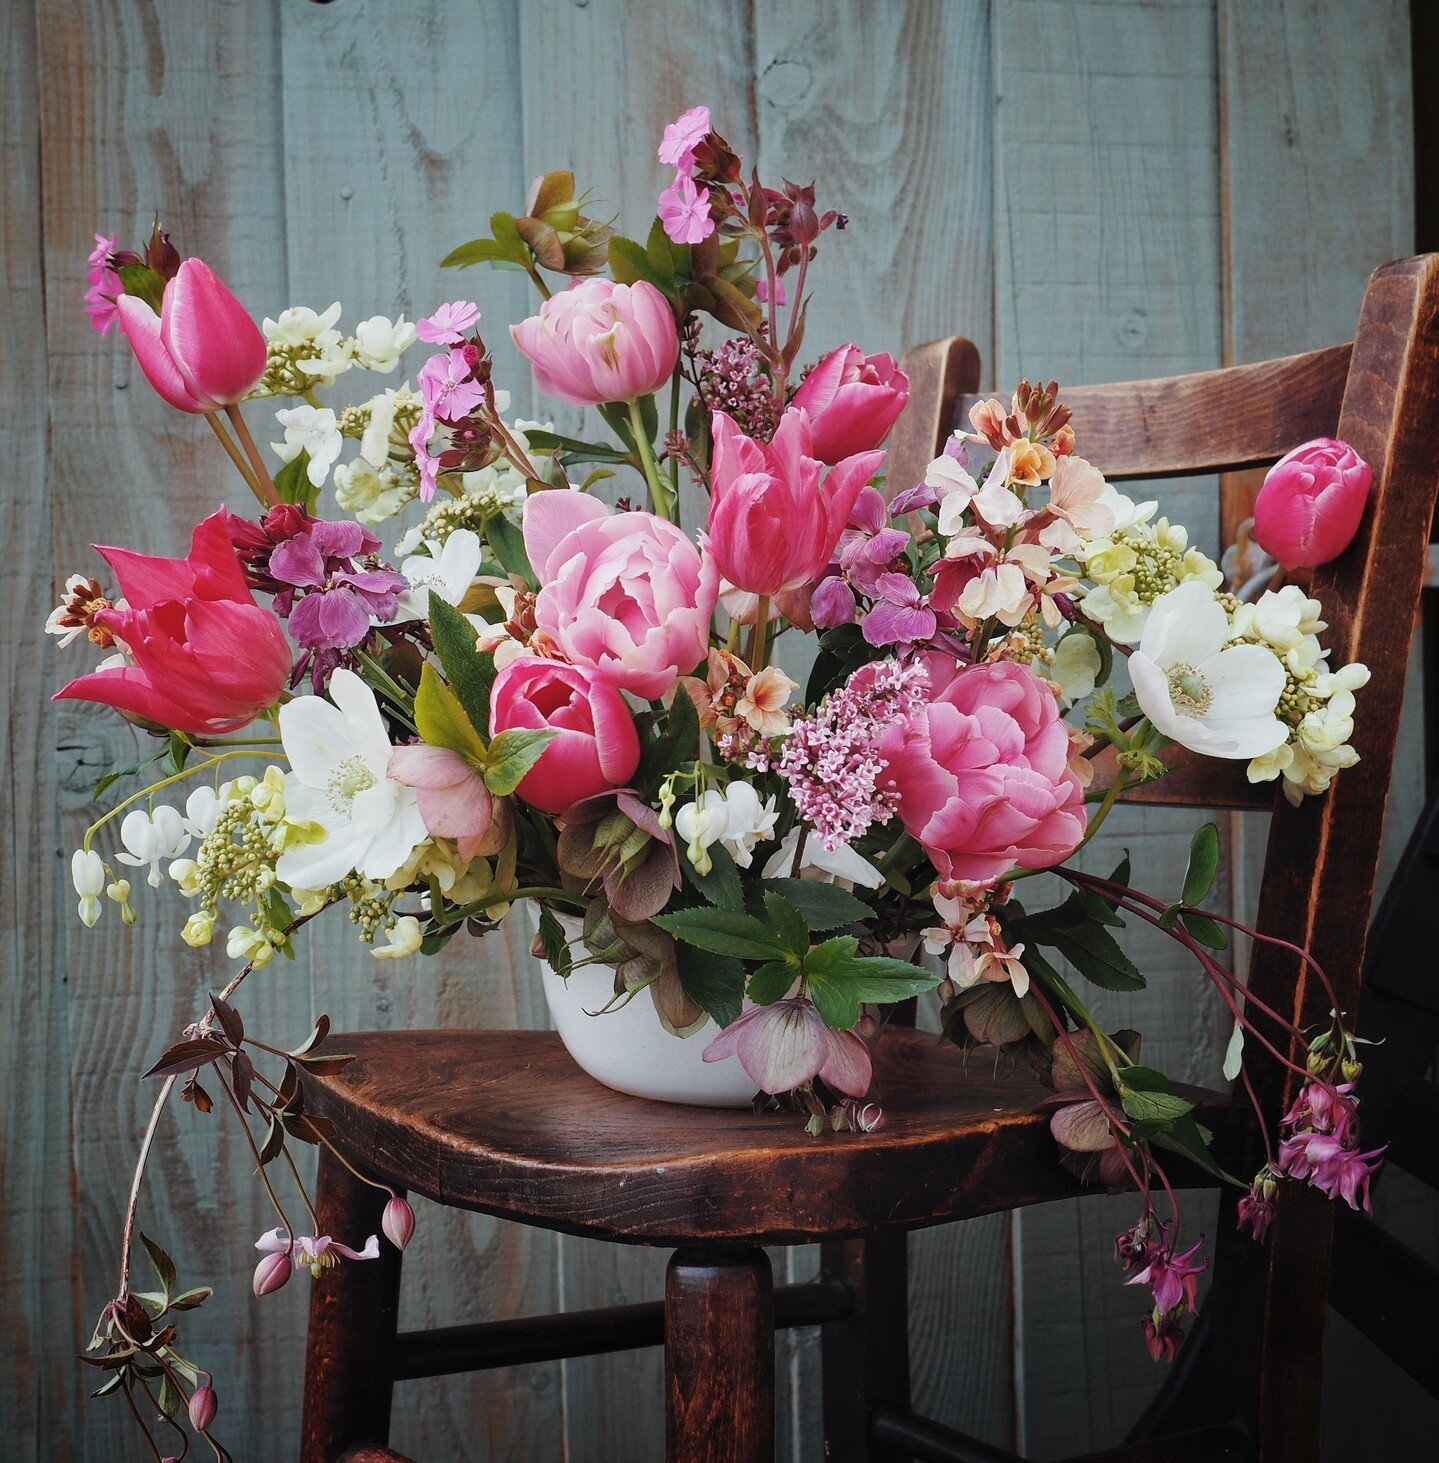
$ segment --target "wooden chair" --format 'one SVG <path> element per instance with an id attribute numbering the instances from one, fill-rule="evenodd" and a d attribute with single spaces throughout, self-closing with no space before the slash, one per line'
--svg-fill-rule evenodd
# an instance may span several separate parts
<path id="1" fill-rule="evenodd" d="M 808 1139 L 793 1118 L 656 1106 L 603 1089 L 572 1065 L 553 1034 L 469 1031 L 345 1036 L 335 1044 L 358 1058 L 336 1077 L 307 1079 L 312 1107 L 334 1120 L 344 1155 L 373 1176 L 436 1201 L 574 1234 L 673 1248 L 663 1303 L 396 1335 L 400 1256 L 329 1271 L 313 1289 L 303 1426 L 305 1461 L 384 1457 L 393 1381 L 664 1343 L 669 1459 L 748 1463 L 773 1457 L 773 1335 L 776 1325 L 822 1327 L 825 1457 L 852 1460 L 1005 1460 L 1013 1455 L 915 1417 L 910 1411 L 905 1289 L 906 1231 L 1081 1192 L 1058 1164 L 1040 1087 L 1026 1071 L 993 1078 L 932 1038 L 899 1028 L 882 1038 L 875 1061 L 889 1123 L 881 1133 Z M 1374 465 L 1374 487 L 1359 538 L 1342 559 L 1316 572 L 1334 664 L 1360 658 L 1372 669 L 1354 739 L 1363 759 L 1324 797 L 1275 808 L 1258 918 L 1264 930 L 1310 948 L 1355 1009 L 1409 641 L 1439 477 L 1439 255 L 1385 265 L 1370 280 L 1354 344 L 1230 370 L 1066 392 L 1084 453 L 1115 480 L 1259 467 L 1311 436 L 1340 435 Z M 1319 1393 L 1334 1207 L 1314 1191 L 1286 1185 L 1267 1247 L 1236 1236 L 1231 1198 L 1222 1214 L 1214 1283 L 1192 1340 L 1129 1444 L 1091 1458 L 1312 1460 L 1319 1455 Z M 911 485 L 973 402 L 980 362 L 969 342 L 950 338 L 906 355 L 913 393 L 894 448 L 891 481 Z M 1276 789 L 1248 785 L 1241 764 L 1196 761 L 1143 792 L 1151 802 L 1267 809 Z M 1265 946 L 1250 970 L 1255 992 L 1303 1026 L 1322 1017 L 1327 1005 L 1301 964 Z M 321 1159 L 319 1227 L 353 1237 L 378 1229 L 379 1199 L 335 1161 Z M 763 1245 L 821 1242 L 822 1273 L 811 1283 L 773 1289 Z M 1240 1163 L 1258 1166 L 1241 1108 L 1212 1093 L 1208 1118 Z M 1276 1065 L 1254 1072 L 1268 1111 L 1279 1113 L 1293 1084 Z"/>

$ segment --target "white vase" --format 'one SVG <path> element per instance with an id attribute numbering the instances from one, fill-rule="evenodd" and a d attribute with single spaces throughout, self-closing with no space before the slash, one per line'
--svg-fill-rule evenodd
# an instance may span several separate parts
<path id="1" fill-rule="evenodd" d="M 736 1108 L 748 1108 L 758 1088 L 734 1056 L 707 1064 L 701 1054 L 720 1031 L 712 1019 L 686 1038 L 675 1037 L 661 1025 L 649 992 L 643 989 L 622 1006 L 596 1016 L 614 996 L 614 969 L 600 964 L 586 964 L 564 979 L 546 962 L 541 961 L 543 985 L 552 1020 L 569 1054 L 586 1073 L 605 1086 L 634 1096 L 685 1105 Z M 560 915 L 567 939 L 578 940 L 579 921 Z"/>

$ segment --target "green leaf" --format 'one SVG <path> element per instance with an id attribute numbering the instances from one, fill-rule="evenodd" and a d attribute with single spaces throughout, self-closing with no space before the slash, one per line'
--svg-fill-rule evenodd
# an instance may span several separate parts
<path id="1" fill-rule="evenodd" d="M 732 957 L 714 954 L 686 944 L 680 944 L 676 950 L 680 982 L 687 996 L 707 1012 L 721 1029 L 731 1024 L 740 1016 L 745 985 L 744 969 L 740 961 Z"/>
<path id="2" fill-rule="evenodd" d="M 804 969 L 815 1005 L 828 1025 L 846 1030 L 857 1022 L 861 1002 L 893 1003 L 934 987 L 942 977 L 910 963 L 885 957 L 858 957 L 858 940 L 852 936 L 836 936 L 814 947 L 804 960 Z"/>
<path id="3" fill-rule="evenodd" d="M 471 722 L 454 689 L 445 681 L 431 663 L 427 662 L 422 667 L 420 683 L 414 701 L 415 725 L 421 737 L 428 745 L 454 751 L 476 766 L 486 766 L 488 753 L 483 740 Z"/>
<path id="4" fill-rule="evenodd" d="M 165 282 L 160 273 L 144 264 L 132 262 L 121 266 L 117 272 L 126 294 L 136 296 L 150 305 L 158 316 L 161 310 Z"/>
<path id="5" fill-rule="evenodd" d="M 106 774 L 98 780 L 92 793 L 92 799 L 97 799 L 115 783 L 123 778 L 137 774 L 166 755 L 169 749 L 168 745 L 147 758 Z"/>
<path id="6" fill-rule="evenodd" d="M 773 892 L 764 892 L 763 905 L 768 922 L 773 928 L 777 937 L 790 952 L 800 959 L 806 955 L 810 947 L 810 933 L 808 925 L 800 911 L 783 895 Z"/>
<path id="7" fill-rule="evenodd" d="M 164 1291 L 167 1295 L 174 1287 L 177 1276 L 175 1264 L 166 1251 L 141 1231 L 139 1238 L 155 1270 Z"/>
<path id="8" fill-rule="evenodd" d="M 572 965 L 568 942 L 558 918 L 548 906 L 542 904 L 540 908 L 538 934 L 547 964 L 562 978 L 569 976 Z"/>
<path id="9" fill-rule="evenodd" d="M 492 658 L 477 651 L 475 629 L 461 612 L 432 590 L 429 596 L 429 615 L 432 640 L 446 677 L 475 729 L 484 735 L 489 725 L 490 693 L 496 674 Z"/>
<path id="10" fill-rule="evenodd" d="M 490 744 L 484 776 L 486 787 L 497 796 L 507 796 L 513 793 L 525 776 L 535 765 L 548 745 L 560 733 L 553 728 L 531 729 L 514 728 L 500 733 Z"/>
<path id="11" fill-rule="evenodd" d="M 799 978 L 799 969 L 796 964 L 786 960 L 768 962 L 758 967 L 750 978 L 748 990 L 749 1000 L 759 1005 L 771 1004 L 785 997 Z"/>
<path id="12" fill-rule="evenodd" d="M 480 238 L 456 247 L 441 260 L 441 268 L 464 268 L 483 263 L 515 263 L 503 247 L 492 238 Z"/>
<path id="13" fill-rule="evenodd" d="M 1218 923 L 1206 915 L 1193 910 L 1185 909 L 1179 915 L 1180 920 L 1191 935 L 1197 942 L 1212 950 L 1221 951 L 1227 948 L 1227 937 Z"/>
<path id="14" fill-rule="evenodd" d="M 273 481 L 282 502 L 301 505 L 307 512 L 312 511 L 318 499 L 320 489 L 308 480 L 309 453 L 303 448 L 299 453 L 275 473 Z"/>
<path id="15" fill-rule="evenodd" d="M 1081 926 L 1035 934 L 1039 943 L 1051 945 L 1085 977 L 1102 988 L 1117 991 L 1143 990 L 1147 981 L 1105 928 L 1098 924 L 1088 923 Z"/>
<path id="16" fill-rule="evenodd" d="M 708 848 L 711 864 L 710 873 L 701 875 L 690 862 L 687 846 L 676 843 L 683 874 L 695 889 L 711 904 L 727 909 L 742 910 L 744 902 L 743 889 L 738 870 L 729 852 L 718 842 Z"/>
<path id="17" fill-rule="evenodd" d="M 514 216 L 504 211 L 498 211 L 491 216 L 491 233 L 496 244 L 502 252 L 501 258 L 524 267 L 531 263 L 531 252 L 520 233 Z"/>
<path id="18" fill-rule="evenodd" d="M 1154 1141 L 1156 1145 L 1182 1155 L 1215 1178 L 1242 1188 L 1248 1186 L 1215 1163 L 1209 1145 L 1210 1133 L 1189 1114 L 1173 1120 L 1162 1133 L 1156 1135 Z"/>
<path id="19" fill-rule="evenodd" d="M 1205 824 L 1195 834 L 1191 842 L 1188 864 L 1184 877 L 1181 902 L 1189 906 L 1198 906 L 1210 893 L 1218 867 L 1220 849 L 1218 831 L 1214 824 Z"/>
<path id="20" fill-rule="evenodd" d="M 615 234 L 608 242 L 608 260 L 611 274 L 618 283 L 633 284 L 642 280 L 648 282 L 669 296 L 674 294 L 674 281 L 672 273 L 667 274 L 655 266 L 645 248 L 635 241 Z"/>
<path id="21" fill-rule="evenodd" d="M 529 446 L 540 451 L 550 451 L 559 450 L 567 463 L 600 462 L 618 464 L 629 464 L 630 454 L 607 445 L 590 443 L 554 432 L 531 428 L 526 428 L 526 438 Z"/>
<path id="22" fill-rule="evenodd" d="M 501 515 L 495 515 L 485 524 L 485 536 L 501 565 L 507 572 L 522 579 L 533 589 L 539 589 L 538 578 L 529 560 L 520 529 Z"/>
<path id="23" fill-rule="evenodd" d="M 764 880 L 763 889 L 783 896 L 800 912 L 812 932 L 827 932 L 849 924 L 866 921 L 874 915 L 872 909 L 853 894 L 837 885 L 792 878 Z"/>
<path id="24" fill-rule="evenodd" d="M 1116 1076 L 1123 1108 L 1127 1115 L 1137 1120 L 1156 1119 L 1171 1121 L 1182 1117 L 1192 1111 L 1194 1105 L 1178 1093 L 1168 1078 L 1156 1069 L 1137 1065 L 1119 1068 Z"/>
<path id="25" fill-rule="evenodd" d="M 784 957 L 785 949 L 763 922 L 743 912 L 709 907 L 701 907 L 658 915 L 653 918 L 652 923 L 679 939 L 712 953 L 740 958 L 766 961 Z"/>
<path id="26" fill-rule="evenodd" d="M 657 792 L 661 781 L 681 764 L 692 759 L 696 751 L 700 731 L 698 713 L 688 690 L 682 685 L 676 685 L 663 732 L 656 738 L 643 745 L 640 766 L 633 780 L 633 785 L 642 798 L 651 799 Z"/>

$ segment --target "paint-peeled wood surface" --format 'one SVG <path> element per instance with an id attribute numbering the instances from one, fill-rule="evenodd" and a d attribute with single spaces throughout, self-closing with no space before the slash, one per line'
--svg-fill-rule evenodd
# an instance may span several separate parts
<path id="1" fill-rule="evenodd" d="M 104 764 L 131 761 L 137 735 L 100 709 L 47 704 L 62 658 L 35 649 L 47 598 L 99 537 L 172 554 L 230 484 L 202 426 L 161 406 L 116 343 L 90 335 L 78 300 L 93 230 L 140 235 L 155 209 L 261 313 L 342 299 L 348 320 L 475 297 L 519 415 L 539 408 L 503 327 L 532 305 L 519 275 L 438 270 L 441 255 L 520 202 L 530 176 L 567 165 L 640 236 L 661 175 L 652 150 L 664 121 L 703 100 L 744 156 L 820 189 L 853 222 L 825 240 L 806 355 L 848 341 L 890 351 L 957 331 L 975 339 L 996 384 L 1025 373 L 1097 383 L 1305 350 L 1348 337 L 1372 265 L 1409 250 L 1409 65 L 1403 0 L 993 0 L 848 0 L 817 6 L 763 0 L 19 0 L 0 7 L 4 59 L 4 287 L 12 328 L 0 369 L 0 426 L 12 479 L 3 509 L 12 558 L 4 628 L 11 776 L 3 892 L 11 978 L 0 984 L 0 1094 L 7 1116 L 0 1212 L 7 1459 L 142 1459 L 116 1403 L 80 1403 L 86 1380 L 71 1358 L 111 1285 L 129 1167 L 149 1103 L 137 1076 L 228 970 L 222 955 L 179 945 L 180 900 L 136 883 L 143 924 L 127 937 L 111 911 L 92 932 L 75 922 L 66 861 L 96 810 L 89 793 Z M 1043 1458 L 1117 1440 L 1157 1381 L 1107 1248 L 1134 1206 L 1100 1199 L 973 1221 L 911 1242 L 912 1358 L 917 1407 L 953 1425 Z M 254 1235 L 272 1224 L 233 1124 L 178 1108 L 142 1222 L 172 1236 L 184 1275 L 220 1286 L 186 1332 L 221 1375 L 224 1436 L 239 1459 L 293 1456 L 304 1314 L 302 1286 L 255 1304 L 247 1290 Z M 400 1386 L 394 1443 L 420 1460 L 658 1457 L 662 1420 L 658 1354 L 638 1353 Z M 374 963 L 341 916 L 258 982 L 246 1011 L 268 1037 L 296 1040 L 323 1009 L 342 1027 L 546 1025 L 523 926 L 408 967 Z M 664 1257 L 421 1206 L 419 1235 L 406 1258 L 402 1325 L 421 1326 L 659 1297 Z M 1153 989 L 1129 1006 L 1156 1061 L 1193 1080 L 1213 1080 L 1227 1032 L 1162 941 L 1136 944 Z M 788 1332 L 778 1340 L 780 1457 L 819 1460 L 814 1333 Z M 1194 816 L 1150 808 L 1125 814 L 1092 863 L 1127 844 L 1156 887 L 1177 875 Z M 1156 487 L 1211 551 L 1218 546 L 1215 482 Z M 1422 778 L 1412 717 L 1397 770 L 1390 825 L 1401 845 Z M 772 1252 L 777 1280 L 813 1274 L 814 1251 Z M 1245 907 L 1244 877 L 1220 896 Z M 578 418 L 544 405 L 563 430 Z"/>

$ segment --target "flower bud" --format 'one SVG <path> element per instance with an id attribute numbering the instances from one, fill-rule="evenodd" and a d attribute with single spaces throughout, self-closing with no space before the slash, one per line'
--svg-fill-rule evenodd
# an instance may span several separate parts
<path id="1" fill-rule="evenodd" d="M 284 1253 L 272 1253 L 266 1255 L 257 1265 L 252 1282 L 252 1288 L 256 1297 L 262 1297 L 279 1290 L 289 1281 L 293 1269 L 289 1256 Z"/>
<path id="2" fill-rule="evenodd" d="M 207 1384 L 196 1389 L 189 1400 L 188 1409 L 189 1417 L 192 1427 L 198 1432 L 203 1432 L 212 1425 L 218 1409 L 217 1397 L 213 1388 Z"/>
<path id="3" fill-rule="evenodd" d="M 1355 1083 L 1363 1072 L 1363 1065 L 1357 1058 L 1350 1056 L 1343 1059 L 1341 1063 L 1341 1074 L 1345 1083 Z"/>
<path id="4" fill-rule="evenodd" d="M 386 1205 L 382 1216 L 381 1227 L 384 1234 L 397 1249 L 404 1250 L 412 1237 L 415 1225 L 415 1217 L 413 1209 L 406 1199 L 398 1195 L 393 1195 Z"/>
<path id="5" fill-rule="evenodd" d="M 1324 564 L 1338 557 L 1348 546 L 1358 530 L 1373 476 L 1371 467 L 1348 444 L 1335 439 L 1319 438 L 1293 450 L 1271 468 L 1255 503 L 1253 533 L 1258 544 L 1289 570 Z"/>

